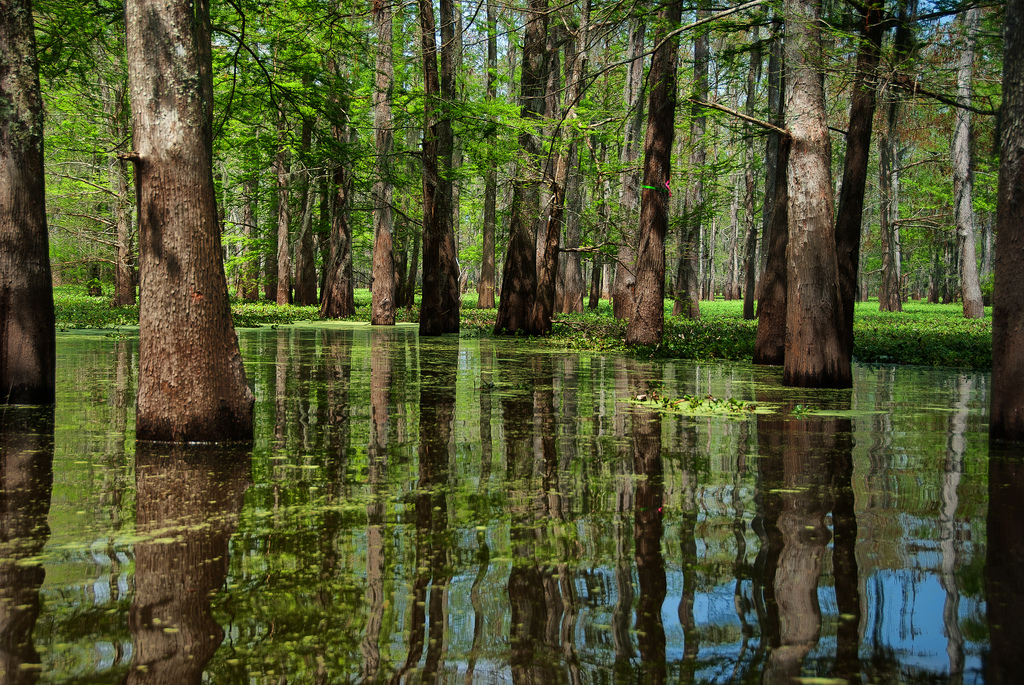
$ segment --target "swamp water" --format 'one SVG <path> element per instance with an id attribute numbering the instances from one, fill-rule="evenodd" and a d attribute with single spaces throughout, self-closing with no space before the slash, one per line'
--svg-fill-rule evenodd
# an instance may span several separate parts
<path id="1" fill-rule="evenodd" d="M 240 683 L 457 682 L 508 683 L 805 682 L 985 682 L 988 672 L 1024 673 L 1020 620 L 1024 506 L 1024 472 L 1015 455 L 991 455 L 986 436 L 987 375 L 928 369 L 856 366 L 853 391 L 808 392 L 780 388 L 781 371 L 740 364 L 645 363 L 612 355 L 564 353 L 486 338 L 419 339 L 414 328 L 335 325 L 240 331 L 241 348 L 256 399 L 256 444 L 242 450 L 135 445 L 133 427 L 138 345 L 133 337 L 69 332 L 58 336 L 58 398 L 55 413 L 8 407 L 1 416 L 0 681 L 56 683 Z M 735 399 L 701 405 L 696 415 L 631 401 L 636 393 Z"/>

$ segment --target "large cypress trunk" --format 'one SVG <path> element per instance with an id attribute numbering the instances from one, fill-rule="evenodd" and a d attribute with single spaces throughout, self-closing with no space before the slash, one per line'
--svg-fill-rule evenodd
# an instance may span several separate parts
<path id="1" fill-rule="evenodd" d="M 392 230 L 393 231 L 391 163 L 390 159 L 393 147 L 391 100 L 393 79 L 392 14 L 391 5 L 383 0 L 374 0 L 373 9 L 377 33 L 377 63 L 374 99 L 374 121 L 376 152 L 376 176 L 372 191 L 374 228 L 374 242 L 372 268 L 371 303 L 371 325 L 393 325 L 396 319 L 395 270 Z"/>
<path id="2" fill-rule="evenodd" d="M 440 102 L 452 102 L 454 98 L 453 11 L 451 0 L 442 0 L 440 8 L 441 18 L 441 76 L 438 72 L 433 5 L 427 0 L 419 0 L 419 6 L 425 91 L 424 110 L 425 121 L 422 156 L 423 168 L 423 279 L 420 320 L 420 335 L 431 335 L 458 332 L 460 295 L 458 266 L 456 260 L 453 229 L 451 168 L 453 141 L 450 113 Z"/>
<path id="3" fill-rule="evenodd" d="M 877 99 L 877 75 L 883 31 L 881 2 L 874 0 L 865 7 L 855 76 L 853 84 L 842 185 L 837 212 L 836 229 L 836 246 L 840 293 L 843 310 L 840 331 L 845 346 L 852 354 L 854 307 L 857 299 L 860 246 L 864 203 L 873 122 Z"/>
<path id="4" fill-rule="evenodd" d="M 126 13 L 129 78 L 131 88 L 134 138 L 137 146 L 137 175 L 140 199 L 140 264 L 141 288 L 138 403 L 135 434 L 139 440 L 197 442 L 253 439 L 253 396 L 248 387 L 229 308 L 212 171 L 212 90 L 209 4 L 147 0 L 129 1 Z"/>
<path id="5" fill-rule="evenodd" d="M 849 387 L 852 383 L 850 357 L 834 323 L 842 316 L 833 220 L 833 196 L 830 168 L 830 148 L 822 73 L 822 49 L 820 39 L 820 0 L 786 0 L 786 120 L 791 142 L 787 177 L 789 198 L 788 213 L 786 342 L 783 380 L 785 384 L 804 387 Z"/>
<path id="6" fill-rule="evenodd" d="M 513 183 L 509 244 L 504 264 L 500 299 L 494 333 L 513 333 L 520 331 L 531 333 L 533 306 L 537 285 L 536 260 L 536 241 L 533 218 L 540 215 L 540 196 L 539 189 L 543 147 L 538 136 L 524 128 L 518 140 L 524 154 Z M 524 34 L 520 94 L 523 118 L 536 120 L 540 118 L 545 106 L 545 88 L 547 73 L 546 37 L 548 0 L 530 0 Z"/>
<path id="7" fill-rule="evenodd" d="M 1004 33 L 1003 97 L 1000 164 L 998 186 L 992 347 L 993 359 L 989 437 L 1019 441 L 1024 440 L 1024 364 L 1024 303 L 1024 250 L 1020 249 L 1024 241 L 1024 0 L 1008 0 L 1006 8 L 1006 27 Z"/>
<path id="8" fill-rule="evenodd" d="M 787 265 L 786 256 L 788 240 L 788 185 L 786 174 L 788 166 L 790 142 L 788 137 L 779 137 L 776 154 L 776 166 L 779 171 L 774 187 L 771 223 L 767 232 L 769 237 L 766 260 L 760 287 L 761 291 L 758 303 L 758 322 L 752 362 L 761 365 L 783 365 L 785 358 L 787 292 Z"/>
<path id="9" fill-rule="evenodd" d="M 678 49 L 678 39 L 667 34 L 679 23 L 682 10 L 681 3 L 677 1 L 665 6 L 659 14 L 659 28 L 655 35 L 655 44 L 660 46 L 653 56 L 649 77 L 651 85 L 646 136 L 642 202 L 639 230 L 639 247 L 637 264 L 636 285 L 633 298 L 633 309 L 627 325 L 626 342 L 632 344 L 653 344 L 661 341 L 664 327 L 665 259 L 665 239 L 668 225 L 669 187 L 676 104 L 676 60 Z"/>
<path id="10" fill-rule="evenodd" d="M 55 392 L 55 322 L 48 246 L 43 167 L 43 115 L 31 4 L 30 0 L 0 0 L 0 402 L 15 404 L 53 403 Z"/>

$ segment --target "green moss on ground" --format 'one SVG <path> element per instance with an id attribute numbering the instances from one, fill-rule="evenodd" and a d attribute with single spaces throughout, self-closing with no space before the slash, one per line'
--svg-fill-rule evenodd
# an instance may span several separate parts
<path id="1" fill-rule="evenodd" d="M 856 305 L 854 358 L 863 363 L 887 363 L 991 369 L 991 309 L 982 320 L 964 320 L 960 304 L 934 305 L 918 302 L 907 302 L 902 313 L 879 312 L 877 300 Z M 660 345 L 629 348 L 625 343 L 625 324 L 613 318 L 609 301 L 601 301 L 597 310 L 557 316 L 551 336 L 531 341 L 561 348 L 592 351 L 618 351 L 645 358 L 672 358 L 696 360 L 749 360 L 752 356 L 757 322 L 742 319 L 742 301 L 701 302 L 702 318 L 696 321 L 670 316 L 671 302 L 666 303 L 665 335 Z M 89 297 L 83 286 L 58 286 L 54 291 L 58 329 L 112 329 L 138 325 L 139 306 L 111 307 L 109 297 Z M 319 320 L 319 308 L 231 301 L 235 325 L 241 328 L 289 324 Z M 461 326 L 462 335 L 491 335 L 497 310 L 476 308 L 476 295 L 471 293 L 463 299 Z M 370 292 L 364 288 L 355 291 L 356 313 L 350 320 L 369 322 L 370 313 Z M 399 322 L 416 322 L 418 309 L 398 311 Z"/>

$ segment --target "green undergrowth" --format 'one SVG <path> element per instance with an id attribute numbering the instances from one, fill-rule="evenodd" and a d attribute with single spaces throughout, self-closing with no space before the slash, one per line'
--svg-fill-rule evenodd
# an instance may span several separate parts
<path id="1" fill-rule="evenodd" d="M 702 301 L 700 320 L 671 316 L 671 301 L 667 302 L 663 340 L 658 345 L 633 347 L 625 345 L 626 324 L 613 318 L 610 303 L 602 299 L 597 310 L 555 317 L 550 337 L 532 338 L 531 342 L 565 349 L 621 352 L 642 358 L 750 361 L 756 334 L 756 322 L 742 319 L 742 301 Z M 938 305 L 908 301 L 902 313 L 879 312 L 877 300 L 856 305 L 854 359 L 866 363 L 885 363 L 991 369 L 991 310 L 980 320 L 964 320 L 960 304 Z M 58 329 L 111 329 L 138 325 L 138 305 L 112 308 L 109 297 L 90 297 L 83 286 L 58 286 L 54 290 Z M 318 307 L 281 306 L 264 302 L 231 301 L 235 325 L 240 328 L 284 325 L 319 321 Z M 492 336 L 497 309 L 477 309 L 475 293 L 464 296 L 461 312 L 461 335 L 466 336 Z M 356 313 L 349 320 L 367 322 L 370 318 L 370 292 L 366 289 L 355 290 Z M 417 322 L 418 307 L 397 311 L 397 322 Z"/>

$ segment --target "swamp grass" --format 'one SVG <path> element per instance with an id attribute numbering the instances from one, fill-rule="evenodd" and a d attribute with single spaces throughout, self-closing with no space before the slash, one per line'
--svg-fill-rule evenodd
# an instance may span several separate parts
<path id="1" fill-rule="evenodd" d="M 991 308 L 986 308 L 983 320 L 965 320 L 960 303 L 944 305 L 913 301 L 906 302 L 902 313 L 879 312 L 877 299 L 856 304 L 854 358 L 863 363 L 896 364 L 957 367 L 983 370 L 991 368 Z M 556 317 L 551 336 L 530 341 L 566 349 L 622 352 L 645 358 L 671 358 L 703 361 L 720 360 L 748 361 L 752 358 L 757 322 L 742 319 L 742 300 L 701 301 L 701 320 L 692 320 L 670 316 L 672 302 L 667 299 L 664 340 L 655 346 L 633 347 L 625 345 L 625 324 L 612 318 L 611 303 L 602 299 L 597 310 Z M 111 307 L 109 297 L 90 297 L 83 286 L 55 286 L 54 293 L 58 329 L 116 329 L 138 325 L 139 306 Z M 239 328 L 272 327 L 319 320 L 319 307 L 282 306 L 265 302 L 252 303 L 232 299 L 233 322 Z M 460 333 L 464 336 L 491 336 L 497 309 L 477 309 L 475 292 L 463 296 Z M 369 322 L 370 315 L 370 290 L 355 290 L 356 314 L 348 320 Z M 398 310 L 398 322 L 417 322 L 418 309 Z"/>

